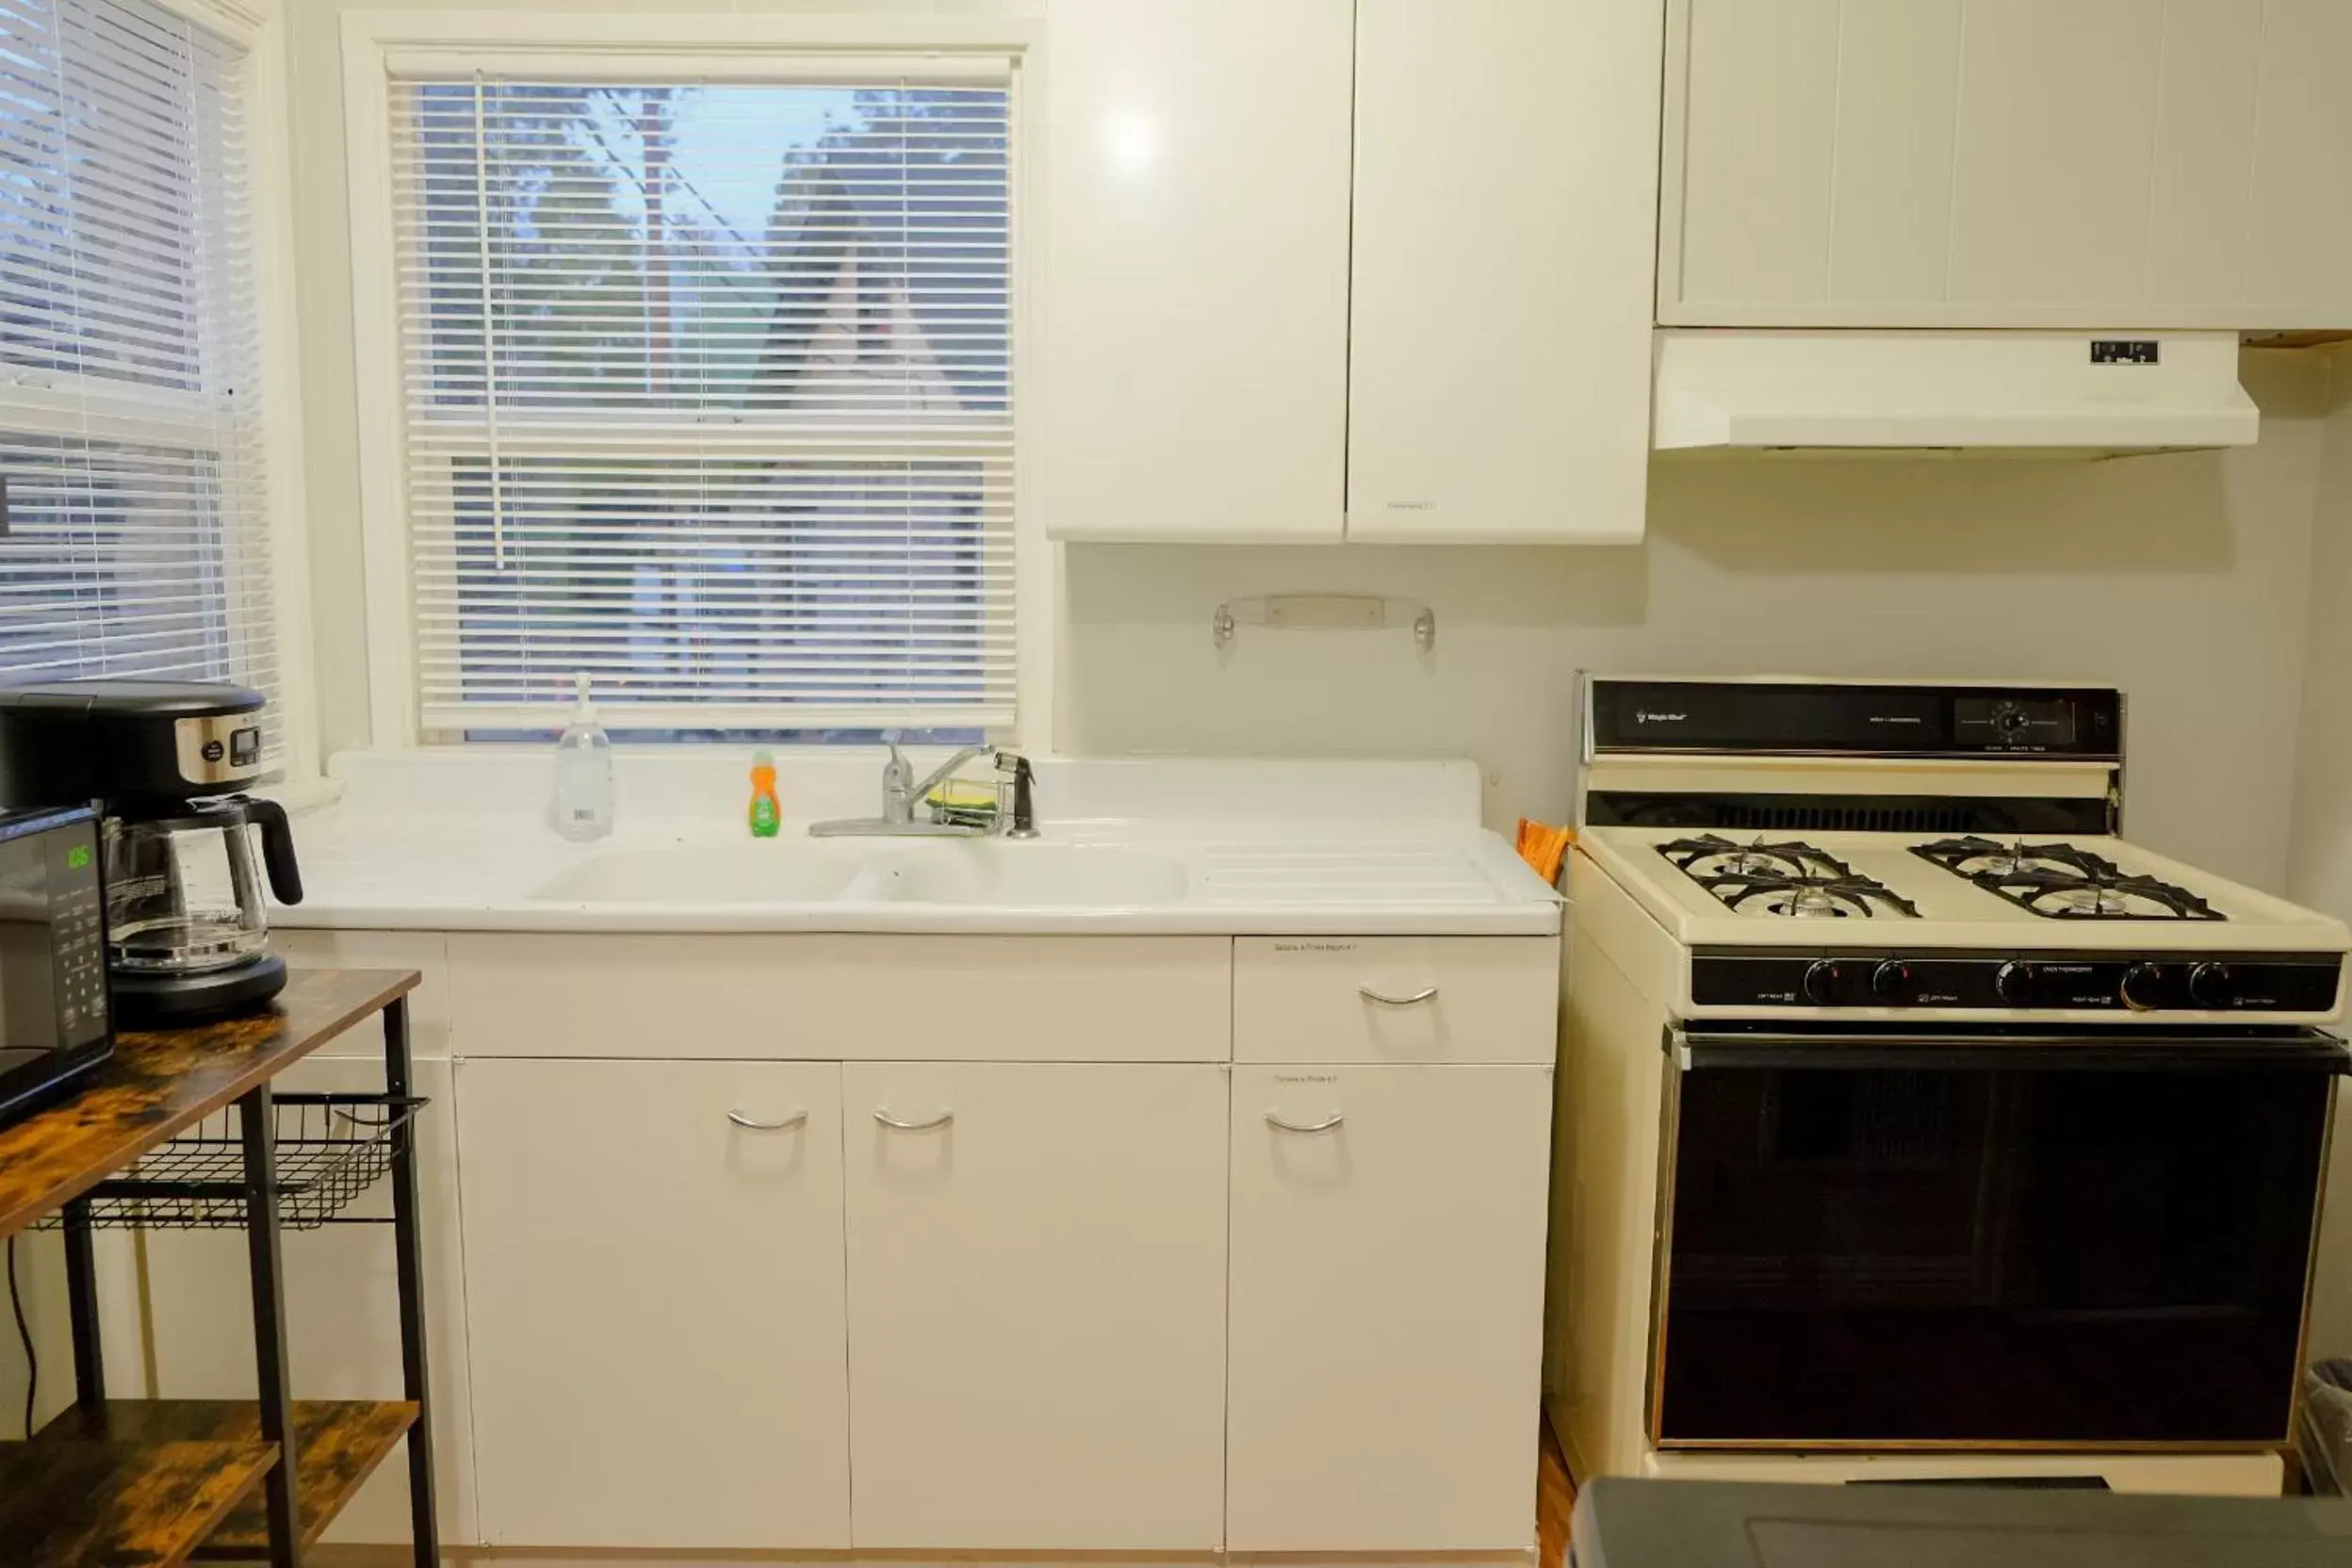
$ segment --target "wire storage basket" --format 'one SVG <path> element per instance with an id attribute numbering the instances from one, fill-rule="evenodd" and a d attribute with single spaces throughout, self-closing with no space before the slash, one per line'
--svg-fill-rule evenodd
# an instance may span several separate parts
<path id="1" fill-rule="evenodd" d="M 389 1170 L 394 1136 L 428 1102 L 424 1098 L 376 1093 L 283 1093 L 274 1096 L 274 1184 L 282 1230 L 309 1230 L 333 1222 L 382 1222 L 377 1217 L 347 1215 L 345 1211 Z M 242 1228 L 248 1222 L 241 1119 L 238 1107 L 230 1104 L 151 1152 L 122 1176 L 100 1184 L 85 1196 L 92 1227 L 177 1230 Z M 64 1217 L 53 1214 L 39 1224 L 41 1229 L 61 1229 Z"/>

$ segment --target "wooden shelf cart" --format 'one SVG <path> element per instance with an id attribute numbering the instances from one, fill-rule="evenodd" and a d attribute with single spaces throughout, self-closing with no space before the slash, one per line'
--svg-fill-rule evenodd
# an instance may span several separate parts
<path id="1" fill-rule="evenodd" d="M 0 1237 L 41 1224 L 64 1231 L 77 1400 L 27 1442 L 0 1443 L 0 1560 L 14 1568 L 161 1568 L 193 1558 L 264 1559 L 275 1568 L 292 1568 L 379 1463 L 406 1444 L 416 1564 L 438 1564 L 413 1119 L 425 1103 L 415 1095 L 406 998 L 421 978 L 415 972 L 298 971 L 273 1008 L 253 1016 L 189 1029 L 120 1034 L 114 1056 L 67 1099 L 0 1131 Z M 248 1237 L 258 1388 L 255 1401 L 106 1399 L 91 1235 L 106 1225 L 240 1228 Z M 289 1391 L 282 1263 L 283 1229 L 329 1222 L 359 1192 L 385 1176 L 389 1177 L 405 1397 L 387 1401 L 294 1401 Z M 383 1095 L 278 1095 L 271 1081 L 287 1067 L 368 1018 L 383 1018 L 385 1087 Z"/>

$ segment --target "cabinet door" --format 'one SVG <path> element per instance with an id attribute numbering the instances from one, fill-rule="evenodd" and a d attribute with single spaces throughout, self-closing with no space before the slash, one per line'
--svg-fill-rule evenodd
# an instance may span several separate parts
<path id="1" fill-rule="evenodd" d="M 1534 1065 L 1329 1067 L 1236 1067 L 1233 1077 L 1228 1547 L 1234 1552 L 1526 1550 L 1533 1538 L 1551 1070 Z"/>
<path id="2" fill-rule="evenodd" d="M 1626 0 L 1360 0 L 1358 21 L 1348 488 L 1348 537 L 1364 541 L 1624 543 L 1643 532 L 1654 294 L 1661 8 Z"/>
<path id="3" fill-rule="evenodd" d="M 1048 528 L 1058 538 L 1336 542 L 1343 526 L 1349 204 L 1350 0 L 1084 0 L 1054 6 L 1046 56 L 1046 187 L 1040 324 L 1045 416 L 1042 472 Z"/>
<path id="4" fill-rule="evenodd" d="M 850 1544 L 838 1065 L 475 1059 L 459 1065 L 458 1088 L 480 1519 L 489 1544 L 618 1548 L 841 1548 Z"/>
<path id="5" fill-rule="evenodd" d="M 1659 284 L 1660 319 L 1669 323 L 1775 326 L 2329 327 L 2352 323 L 2352 207 L 2313 198 L 2352 157 L 2352 104 L 2333 65 L 2352 52 L 2352 8 L 2336 0 L 1917 0 L 1870 6 L 1821 0 L 1674 0 L 1670 7 Z"/>
<path id="6" fill-rule="evenodd" d="M 849 1065 L 844 1069 L 856 1544 L 860 1548 L 1206 1550 L 1220 1544 L 1226 1224 L 1224 1070 L 1216 1065 Z"/>

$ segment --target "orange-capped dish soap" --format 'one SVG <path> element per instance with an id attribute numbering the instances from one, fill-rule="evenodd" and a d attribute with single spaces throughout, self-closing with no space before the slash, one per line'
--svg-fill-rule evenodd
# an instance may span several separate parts
<path id="1" fill-rule="evenodd" d="M 747 813 L 751 835 L 760 838 L 773 838 L 778 835 L 781 816 L 780 805 L 776 791 L 776 772 L 772 753 L 764 748 L 755 752 L 750 775 L 752 791 Z"/>

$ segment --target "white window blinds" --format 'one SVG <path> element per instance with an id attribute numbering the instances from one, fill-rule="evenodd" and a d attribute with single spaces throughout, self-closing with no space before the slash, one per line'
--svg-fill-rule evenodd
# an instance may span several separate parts
<path id="1" fill-rule="evenodd" d="M 0 472 L 8 485 L 8 526 L 0 537 L 0 681 L 106 675 L 237 680 L 277 696 L 278 666 L 264 486 L 243 114 L 245 57 L 241 49 L 144 0 L 0 0 Z"/>
<path id="2" fill-rule="evenodd" d="M 560 725 L 576 670 L 592 676 L 606 723 L 616 729 L 800 730 L 983 727 L 1009 721 L 1013 697 L 1009 88 L 1004 80 L 820 79 L 692 84 L 474 77 L 395 82 L 395 216 L 401 286 L 414 664 L 422 728 L 476 732 Z"/>

